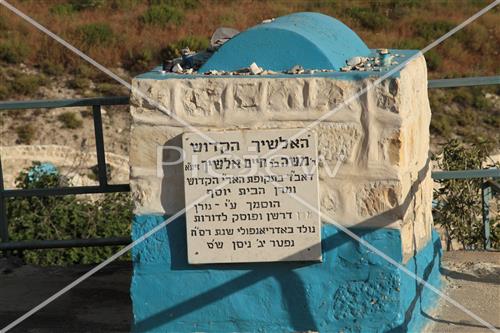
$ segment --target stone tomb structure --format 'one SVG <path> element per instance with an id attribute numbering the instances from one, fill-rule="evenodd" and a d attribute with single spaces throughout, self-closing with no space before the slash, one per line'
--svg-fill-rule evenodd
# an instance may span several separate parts
<path id="1" fill-rule="evenodd" d="M 186 214 L 181 214 L 165 227 L 133 249 L 134 270 L 131 288 L 135 331 L 168 332 L 283 332 L 306 331 L 335 332 L 402 332 L 420 330 L 425 323 L 423 315 L 434 303 L 436 295 L 341 231 L 339 225 L 347 228 L 434 286 L 439 286 L 440 243 L 433 229 L 431 212 L 432 186 L 428 153 L 430 113 L 425 59 L 418 51 L 388 50 L 393 61 L 384 61 L 374 70 L 366 66 L 343 67 L 354 57 L 379 57 L 377 50 L 370 50 L 356 34 L 340 22 L 320 13 L 297 13 L 255 26 L 229 40 L 195 74 L 162 73 L 157 69 L 134 78 L 131 100 L 132 124 L 130 161 L 132 194 L 136 205 L 131 234 L 135 240 L 206 193 L 207 201 L 194 202 Z M 201 151 L 201 144 L 210 142 L 157 108 L 144 97 L 143 93 L 206 136 L 213 136 L 214 143 L 237 142 L 247 153 L 252 141 L 281 138 L 285 140 L 309 126 L 305 134 L 314 139 L 299 153 L 280 151 L 280 157 L 310 156 L 318 162 L 308 170 L 282 164 L 275 173 L 289 177 L 292 171 L 305 177 L 295 193 L 320 210 L 322 215 L 295 213 L 310 210 L 290 197 L 274 203 L 272 197 L 279 183 L 265 184 L 266 195 L 257 190 L 239 195 L 239 189 L 250 186 L 233 183 L 223 189 L 238 192 L 217 197 L 218 184 L 207 183 L 209 178 L 230 182 L 243 171 L 231 168 L 212 174 L 205 168 L 194 174 L 188 163 L 211 163 L 227 157 L 227 163 L 244 163 L 244 159 L 234 151 L 218 154 Z M 297 247 L 253 248 L 259 237 L 239 233 L 237 228 L 268 228 L 293 226 L 294 235 L 262 235 L 267 242 L 293 240 Z M 208 70 L 233 71 L 249 66 L 253 61 L 266 70 L 281 72 L 299 64 L 307 70 L 300 74 L 238 75 L 204 75 Z M 404 67 L 358 98 L 350 99 L 400 63 Z M 268 221 L 267 214 L 256 216 L 251 213 L 279 213 L 278 205 L 286 205 L 292 216 L 278 216 L 276 221 Z M 351 102 L 316 125 L 311 124 L 347 100 Z M 256 202 L 272 202 L 262 211 L 257 211 Z M 186 153 L 185 163 L 177 163 L 181 147 Z M 201 212 L 209 203 L 214 213 L 207 217 Z M 298 233 L 302 224 L 308 230 L 317 227 L 309 234 Z M 252 248 L 240 248 L 240 242 L 252 241 Z M 230 203 L 237 200 L 239 205 L 233 210 Z M 311 254 L 302 255 L 308 249 L 314 249 Z M 228 207 L 213 208 L 228 202 Z M 165 145 L 179 149 L 162 149 Z"/>

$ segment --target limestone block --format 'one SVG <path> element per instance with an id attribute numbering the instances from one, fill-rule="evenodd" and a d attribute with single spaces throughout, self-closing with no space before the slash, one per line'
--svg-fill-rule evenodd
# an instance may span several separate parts
<path id="1" fill-rule="evenodd" d="M 364 86 L 357 81 L 341 81 L 330 78 L 324 78 L 312 77 L 299 79 L 295 78 L 261 79 L 240 77 L 242 78 L 194 79 L 172 79 L 164 80 L 134 79 L 132 93 L 135 97 L 131 99 L 131 112 L 135 122 L 141 122 L 153 124 L 176 125 L 180 124 L 174 118 L 179 118 L 193 125 L 216 126 L 223 126 L 227 123 L 238 123 L 242 125 L 251 126 L 256 122 L 275 120 L 314 120 L 331 110 L 341 105 L 345 96 L 352 96 Z M 341 107 L 325 121 L 341 120 L 342 116 L 352 120 L 360 116 L 363 101 L 359 99 L 353 99 L 349 104 Z M 159 103 L 163 110 L 153 103 L 148 102 L 148 98 Z"/>
<path id="2" fill-rule="evenodd" d="M 183 208 L 182 168 L 160 165 L 157 161 L 167 162 L 178 158 L 177 152 L 171 150 L 158 152 L 158 148 L 167 144 L 181 148 L 180 135 L 187 131 L 227 131 L 239 129 L 264 129 L 309 128 L 318 136 L 318 145 L 321 211 L 347 227 L 384 227 L 402 229 L 403 253 L 409 253 L 425 244 L 430 238 L 432 190 L 428 164 L 430 110 L 428 100 L 425 61 L 422 55 L 406 65 L 398 75 L 387 79 L 378 86 L 357 98 L 350 98 L 374 82 L 374 77 L 356 80 L 338 80 L 328 76 L 252 77 L 185 78 L 160 80 L 134 79 L 131 104 L 133 122 L 130 157 L 132 190 L 136 203 L 136 214 L 172 214 Z M 347 106 L 337 109 L 331 116 L 316 125 L 315 121 L 347 100 L 353 100 Z M 164 106 L 161 111 L 155 104 L 144 99 L 143 94 Z M 174 119 L 173 115 L 195 127 L 190 128 Z"/>
<path id="3" fill-rule="evenodd" d="M 353 160 L 357 159 L 361 142 L 363 135 L 363 129 L 361 125 L 356 123 L 321 123 L 311 131 L 317 132 L 319 145 L 319 159 L 324 163 L 328 163 L 333 161 L 346 160 Z"/>
<path id="4" fill-rule="evenodd" d="M 162 151 L 158 149 L 164 146 L 172 144 L 172 139 L 182 134 L 183 130 L 181 127 L 163 126 L 133 125 L 131 130 L 130 155 L 130 163 L 131 167 L 151 168 L 155 169 L 158 165 L 158 156 Z M 165 152 L 169 152 L 168 150 L 164 150 Z"/>
<path id="5" fill-rule="evenodd" d="M 397 181 L 389 180 L 383 181 L 371 182 L 364 185 L 359 192 L 356 192 L 356 204 L 358 216 L 369 217 L 376 215 L 396 207 L 398 203 L 398 199 L 401 195 L 401 190 Z"/>

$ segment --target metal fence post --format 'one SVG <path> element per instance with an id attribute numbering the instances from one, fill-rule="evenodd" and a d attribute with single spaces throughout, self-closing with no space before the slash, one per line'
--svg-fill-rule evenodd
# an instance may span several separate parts
<path id="1" fill-rule="evenodd" d="M 0 158 L 0 237 L 3 243 L 4 242 L 8 242 L 9 238 L 8 232 L 7 213 L 6 208 L 7 210 L 6 203 L 6 198 L 4 195 L 4 184 L 2 167 L 1 156 Z"/>
<path id="2" fill-rule="evenodd" d="M 101 112 L 101 105 L 92 105 L 93 112 L 94 128 L 95 134 L 96 150 L 98 166 L 98 172 L 99 186 L 102 188 L 107 186 L 107 169 L 106 165 L 104 143 L 103 132 Z"/>
<path id="3" fill-rule="evenodd" d="M 492 190 L 488 183 L 489 182 L 484 182 L 481 187 L 482 201 L 482 216 L 484 236 L 484 249 L 488 251 L 491 247 L 490 230 L 490 201 L 492 197 Z"/>

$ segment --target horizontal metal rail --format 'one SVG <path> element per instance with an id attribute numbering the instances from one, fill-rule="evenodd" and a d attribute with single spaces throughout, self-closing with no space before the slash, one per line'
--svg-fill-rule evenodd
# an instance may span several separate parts
<path id="1" fill-rule="evenodd" d="M 13 110 L 26 109 L 49 108 L 75 107 L 92 106 L 99 106 L 122 105 L 128 105 L 130 100 L 128 96 L 118 96 L 114 97 L 103 97 L 91 98 L 75 99 L 53 100 L 40 100 L 18 101 L 14 101 L 0 102 L 0 110 Z"/>
<path id="2" fill-rule="evenodd" d="M 0 251 L 25 250 L 39 249 L 62 248 L 84 247 L 113 246 L 127 245 L 131 243 L 131 237 L 115 237 L 113 238 L 83 239 L 61 240 L 40 240 L 18 241 L 0 242 Z"/>
<path id="3" fill-rule="evenodd" d="M 125 192 L 129 192 L 130 188 L 129 184 L 111 184 L 113 185 L 99 186 L 83 186 L 67 187 L 51 188 L 29 189 L 5 189 L 2 194 L 0 191 L 0 196 L 9 197 L 18 197 L 41 196 L 53 196 L 70 195 L 89 194 L 106 193 Z"/>
<path id="4" fill-rule="evenodd" d="M 500 76 L 489 76 L 485 77 L 472 77 L 464 78 L 442 79 L 428 80 L 428 89 L 437 88 L 451 88 L 472 86 L 489 85 L 495 85 L 500 84 Z"/>
<path id="5" fill-rule="evenodd" d="M 19 197 L 42 196 L 56 196 L 86 194 L 112 193 L 117 192 L 129 192 L 130 188 L 129 184 L 108 184 L 101 110 L 101 105 L 129 105 L 129 96 L 122 96 L 120 97 L 105 97 L 78 99 L 62 100 L 44 100 L 5 102 L 0 102 L 0 110 L 12 110 L 69 107 L 82 107 L 87 106 L 92 107 L 92 112 L 94 124 L 94 133 L 96 145 L 97 163 L 97 173 L 99 185 L 95 186 L 83 186 L 52 188 L 26 189 L 4 189 L 1 156 L 0 159 L 0 240 L 0 250 L 4 251 L 32 249 L 60 248 L 123 245 L 130 243 L 130 237 L 103 238 L 93 239 L 59 240 L 41 240 L 9 241 L 8 227 L 6 209 L 7 198 Z"/>
<path id="6" fill-rule="evenodd" d="M 104 97 L 60 100 L 37 100 L 0 102 L 0 110 L 12 110 L 92 106 L 96 141 L 96 149 L 98 160 L 98 172 L 99 186 L 91 186 L 37 189 L 4 189 L 0 158 L 0 240 L 0 250 L 71 247 L 118 245 L 124 245 L 130 242 L 130 238 L 115 238 L 68 240 L 49 240 L 14 242 L 9 241 L 6 216 L 6 197 L 48 196 L 105 193 L 120 192 L 127 192 L 131 190 L 128 184 L 109 185 L 107 181 L 101 113 L 101 106 L 118 105 L 127 105 L 131 102 L 129 96 Z M 500 76 L 491 76 L 487 77 L 477 77 L 446 79 L 428 80 L 428 89 L 441 88 L 449 88 L 500 84 Z M 486 170 L 439 171 L 432 172 L 432 178 L 436 180 L 455 179 L 500 178 L 500 171 L 496 169 L 488 169 Z M 488 191 L 498 192 L 498 183 L 491 181 L 485 189 L 484 198 L 488 197 Z M 484 215 L 488 210 L 487 205 L 483 211 L 483 219 L 488 217 Z M 488 243 L 489 247 L 489 237 L 487 237 Z M 482 203 L 486 204 L 484 199 Z"/>
<path id="7" fill-rule="evenodd" d="M 489 178 L 500 178 L 500 169 L 492 168 L 493 169 L 471 170 L 445 171 L 433 171 L 431 175 L 433 179 L 437 180 L 458 179 L 466 179 Z"/>

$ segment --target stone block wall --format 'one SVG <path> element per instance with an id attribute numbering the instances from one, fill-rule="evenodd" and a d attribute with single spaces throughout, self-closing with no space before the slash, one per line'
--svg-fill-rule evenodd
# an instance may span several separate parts
<path id="1" fill-rule="evenodd" d="M 380 85 L 357 98 L 311 129 L 318 137 L 321 210 L 343 226 L 359 228 L 388 228 L 400 230 L 403 263 L 431 240 L 432 218 L 431 214 L 432 186 L 428 153 L 430 113 L 427 94 L 427 75 L 424 57 L 420 55 L 408 63 L 398 74 L 383 81 Z M 183 179 L 181 167 L 157 168 L 158 146 L 180 145 L 180 136 L 187 128 L 140 97 L 139 90 L 164 106 L 174 114 L 202 131 L 218 131 L 240 129 L 304 128 L 374 82 L 380 74 L 360 78 L 347 76 L 317 75 L 254 77 L 188 77 L 158 79 L 134 78 L 131 105 L 133 121 L 130 146 L 131 184 L 136 206 L 136 215 L 155 214 L 174 214 L 184 207 Z M 178 158 L 174 156 L 161 156 L 165 160 Z"/>

